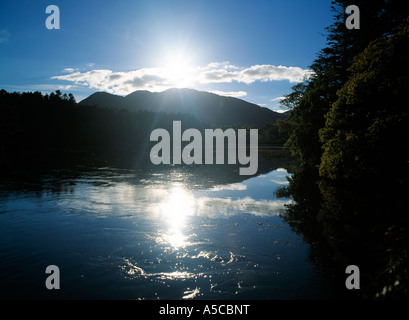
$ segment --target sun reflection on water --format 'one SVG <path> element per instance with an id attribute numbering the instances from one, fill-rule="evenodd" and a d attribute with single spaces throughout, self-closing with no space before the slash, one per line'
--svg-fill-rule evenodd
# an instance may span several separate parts
<path id="1" fill-rule="evenodd" d="M 180 184 L 176 184 L 171 188 L 166 196 L 159 205 L 160 209 L 160 217 L 167 229 L 163 239 L 175 248 L 183 247 L 189 244 L 188 239 L 185 233 L 187 225 L 187 218 L 194 214 L 195 203 L 194 196 L 190 193 Z"/>
<path id="2" fill-rule="evenodd" d="M 266 198 L 251 192 L 264 182 L 271 183 L 272 178 L 276 179 L 278 184 L 281 180 L 271 175 L 235 184 L 221 185 L 211 188 L 197 190 L 189 185 L 182 176 L 173 176 L 171 181 L 145 185 L 130 192 L 129 203 L 144 196 L 145 201 L 135 208 L 135 217 L 150 221 L 152 228 L 143 229 L 144 238 L 140 247 L 146 249 L 139 255 L 125 257 L 119 268 L 126 278 L 145 284 L 153 282 L 160 286 L 164 285 L 163 289 L 155 294 L 155 298 L 178 295 L 179 299 L 196 299 L 206 294 L 219 295 L 229 292 L 233 294 L 244 294 L 255 289 L 256 285 L 247 275 L 260 269 L 259 264 L 253 262 L 253 252 L 248 253 L 245 240 L 255 223 L 249 216 L 270 218 L 276 216 L 288 200 Z M 217 235 L 218 225 L 227 226 L 224 235 L 215 241 L 211 235 Z M 180 291 L 170 294 L 176 287 Z M 233 222 L 229 223 L 230 216 L 234 218 Z M 242 213 L 244 218 L 237 221 Z M 235 279 L 230 279 L 233 272 Z"/>

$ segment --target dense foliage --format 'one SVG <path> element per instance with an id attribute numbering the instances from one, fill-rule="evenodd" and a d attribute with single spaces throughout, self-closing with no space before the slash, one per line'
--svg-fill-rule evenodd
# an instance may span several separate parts
<path id="1" fill-rule="evenodd" d="M 284 102 L 291 110 L 287 126 L 290 133 L 286 146 L 299 158 L 286 192 L 293 197 L 294 203 L 288 210 L 288 221 L 298 221 L 297 227 L 309 241 L 319 243 L 330 252 L 328 258 L 344 268 L 351 263 L 361 266 L 364 279 L 362 297 L 401 297 L 407 294 L 407 213 L 404 206 L 404 192 L 408 189 L 409 151 L 407 141 L 408 136 L 409 116 L 404 97 L 405 89 L 409 87 L 409 62 L 408 58 L 409 40 L 408 8 L 400 1 L 377 1 L 354 1 L 361 11 L 361 29 L 349 30 L 345 27 L 345 11 L 348 1 L 333 1 L 334 24 L 329 27 L 328 46 L 321 51 L 311 67 L 315 74 L 311 79 L 295 86 Z"/>
<path id="2" fill-rule="evenodd" d="M 147 111 L 131 112 L 123 109 L 113 108 L 102 108 L 94 106 L 79 106 L 72 95 L 62 94 L 58 91 L 49 95 L 44 95 L 39 92 L 11 93 L 0 90 L 0 153 L 2 162 L 23 156 L 33 157 L 39 154 L 42 158 L 46 154 L 53 156 L 60 154 L 66 157 L 69 153 L 76 152 L 97 153 L 101 154 L 120 152 L 134 153 L 147 152 L 149 145 L 149 135 L 154 128 L 160 127 L 172 131 L 172 120 L 181 120 L 184 128 L 195 127 L 201 130 L 202 124 L 198 120 L 188 115 L 165 113 L 156 113 Z"/>
<path id="3" fill-rule="evenodd" d="M 135 155 L 149 162 L 149 149 L 156 143 L 150 141 L 150 133 L 156 128 L 166 128 L 171 134 L 173 127 L 173 120 L 180 120 L 182 124 L 182 129 L 195 128 L 203 132 L 207 128 L 212 128 L 195 117 L 185 113 L 157 112 L 142 110 L 134 111 L 116 106 L 106 107 L 77 104 L 72 94 L 63 94 L 58 90 L 54 93 L 44 95 L 39 92 L 10 93 L 4 90 L 0 90 L 0 165 L 12 164 L 16 161 L 47 161 L 51 162 L 58 157 L 63 159 L 80 154 L 85 155 L 124 157 Z M 257 126 L 249 124 L 233 126 L 229 125 L 221 128 L 243 128 L 248 129 L 259 128 L 259 143 L 282 147 L 288 135 L 282 131 L 276 123 Z"/>

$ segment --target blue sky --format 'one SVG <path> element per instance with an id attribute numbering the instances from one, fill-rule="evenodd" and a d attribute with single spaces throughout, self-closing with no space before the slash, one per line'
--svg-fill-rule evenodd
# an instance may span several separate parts
<path id="1" fill-rule="evenodd" d="M 309 73 L 308 69 L 319 50 L 325 46 L 325 27 L 331 24 L 330 0 L 308 0 L 231 1 L 219 0 L 161 1 L 157 0 L 141 1 L 48 0 L 14 1 L 1 0 L 0 5 L 0 88 L 10 91 L 40 91 L 46 93 L 57 90 L 73 93 L 78 101 L 97 91 L 105 91 L 116 94 L 125 95 L 136 90 L 162 91 L 172 87 L 186 87 L 233 96 L 276 110 L 281 97 L 291 91 L 291 87 Z M 45 12 L 47 5 L 58 5 L 60 12 L 60 29 L 47 30 L 45 22 L 49 14 Z"/>

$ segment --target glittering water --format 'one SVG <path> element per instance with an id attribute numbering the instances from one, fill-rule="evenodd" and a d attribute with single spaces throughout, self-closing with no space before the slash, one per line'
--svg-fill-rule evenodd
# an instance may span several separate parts
<path id="1" fill-rule="evenodd" d="M 309 259 L 310 248 L 281 218 L 285 206 L 291 199 L 277 199 L 273 191 L 287 183 L 285 168 L 276 168 L 246 180 L 218 172 L 213 176 L 192 171 L 174 167 L 150 172 L 110 167 L 53 170 L 23 179 L 8 178 L 2 181 L 0 193 L 0 298 L 138 299 L 295 299 L 328 298 L 334 293 L 330 283 L 315 267 Z M 45 268 L 49 265 L 58 265 L 62 282 L 60 290 L 47 290 L 45 286 Z"/>

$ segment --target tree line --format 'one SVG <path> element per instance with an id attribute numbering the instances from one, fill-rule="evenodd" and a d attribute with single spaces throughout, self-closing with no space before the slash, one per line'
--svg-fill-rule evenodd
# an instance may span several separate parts
<path id="1" fill-rule="evenodd" d="M 288 187 L 278 193 L 293 197 L 294 203 L 288 207 L 287 220 L 311 242 L 324 260 L 345 270 L 346 265 L 354 264 L 361 267 L 363 278 L 361 296 L 368 298 L 400 298 L 407 295 L 407 227 L 408 217 L 405 196 L 409 180 L 409 114 L 405 94 L 409 85 L 409 7 L 402 1 L 386 0 L 360 1 L 332 0 L 333 24 L 327 28 L 327 45 L 319 53 L 310 68 L 315 72 L 311 78 L 293 87 L 291 93 L 281 102 L 291 110 L 285 127 L 289 136 L 285 146 L 298 161 L 292 169 Z M 353 3 L 360 8 L 360 29 L 348 30 L 345 26 L 345 8 Z"/>
<path id="2" fill-rule="evenodd" d="M 73 95 L 64 93 L 58 90 L 50 94 L 43 94 L 39 92 L 8 92 L 0 89 L 0 164 L 12 164 L 21 159 L 44 161 L 48 159 L 52 162 L 56 157 L 66 158 L 74 154 L 93 155 L 99 156 L 109 154 L 114 154 L 121 158 L 136 154 L 141 158 L 148 152 L 147 159 L 149 159 L 149 148 L 153 145 L 150 141 L 150 133 L 156 128 L 163 128 L 171 132 L 174 119 L 182 122 L 183 129 L 194 128 L 204 132 L 206 126 L 194 116 L 183 113 L 174 113 L 145 111 L 135 111 L 114 107 L 85 106 L 77 103 Z M 266 144 L 283 145 L 288 134 L 280 130 L 277 123 L 259 126 L 259 142 Z M 239 128 L 258 128 L 250 125 Z"/>
<path id="3" fill-rule="evenodd" d="M 79 105 L 72 94 L 62 94 L 58 89 L 55 93 L 45 94 L 37 92 L 10 93 L 4 90 L 0 90 L 0 153 L 3 161 L 19 157 L 52 156 L 58 155 L 67 156 L 75 151 L 90 154 L 116 153 L 124 152 L 135 153 L 140 152 L 142 147 L 148 147 L 150 131 L 159 126 L 170 130 L 173 120 L 180 120 L 187 126 L 201 128 L 202 124 L 197 119 L 184 114 L 157 113 L 146 111 L 132 112 L 121 109 Z"/>

